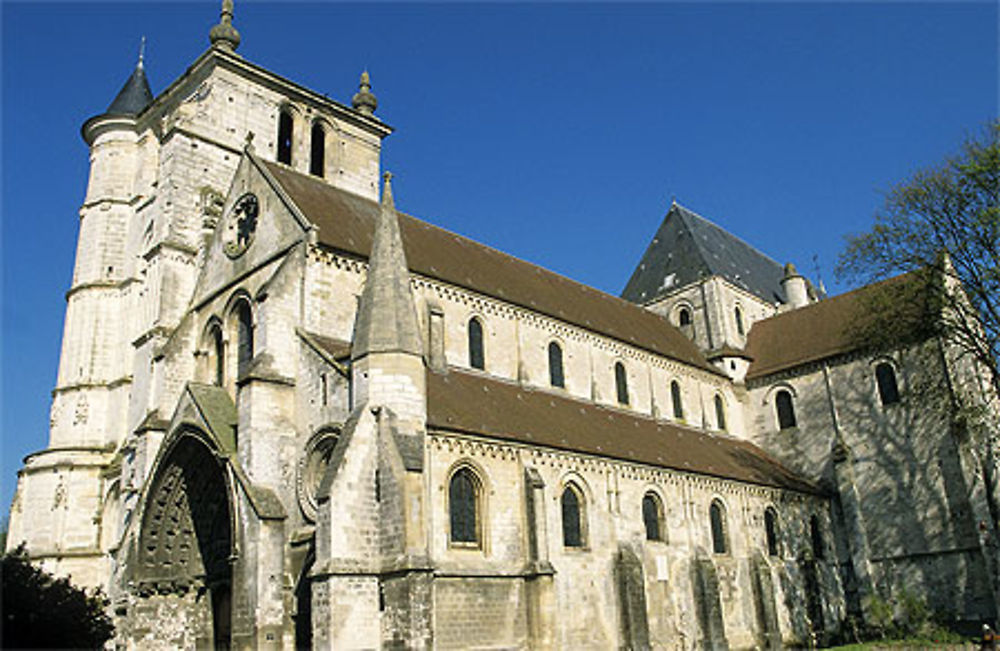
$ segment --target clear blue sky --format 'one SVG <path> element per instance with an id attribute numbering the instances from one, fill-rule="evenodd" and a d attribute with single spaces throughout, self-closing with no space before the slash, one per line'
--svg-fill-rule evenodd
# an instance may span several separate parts
<path id="1" fill-rule="evenodd" d="M 830 272 L 846 233 L 867 229 L 883 191 L 918 168 L 938 161 L 997 113 L 997 3 L 566 4 L 270 4 L 237 0 L 235 24 L 243 36 L 240 55 L 348 104 L 361 69 L 370 69 L 381 117 L 398 130 L 385 141 L 383 165 L 394 172 L 397 203 L 401 209 L 614 294 L 621 290 L 673 198 L 779 259 L 814 275 L 812 257 L 818 254 L 827 287 L 841 291 Z M 208 29 L 217 21 L 218 3 L 2 4 L 2 454 L 0 511 L 7 513 L 22 456 L 46 446 L 50 393 L 55 383 L 65 301 L 70 283 L 78 221 L 88 170 L 88 152 L 78 133 L 83 120 L 106 109 L 135 64 L 140 36 L 147 36 L 146 70 L 157 94 L 206 48 Z"/>

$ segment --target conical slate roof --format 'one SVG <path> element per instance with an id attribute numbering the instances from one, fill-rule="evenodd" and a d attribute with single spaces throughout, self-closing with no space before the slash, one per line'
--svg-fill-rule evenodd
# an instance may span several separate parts
<path id="1" fill-rule="evenodd" d="M 141 59 L 131 75 L 106 111 L 107 115 L 118 115 L 135 116 L 142 112 L 153 100 L 153 95 L 143 67 Z"/>
<path id="2" fill-rule="evenodd" d="M 641 304 L 647 303 L 677 288 L 716 274 L 770 303 L 786 301 L 781 283 L 784 273 L 781 265 L 756 249 L 713 223 L 674 202 L 621 295 L 624 299 Z"/>

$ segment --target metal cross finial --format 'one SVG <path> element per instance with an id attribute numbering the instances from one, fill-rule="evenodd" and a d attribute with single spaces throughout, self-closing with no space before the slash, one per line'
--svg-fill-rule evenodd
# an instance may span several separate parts
<path id="1" fill-rule="evenodd" d="M 144 54 L 146 39 L 144 35 L 141 38 L 138 61 L 138 66 L 142 68 L 144 61 Z"/>
<path id="2" fill-rule="evenodd" d="M 393 175 L 392 173 L 388 171 L 384 171 L 382 177 L 383 175 L 383 178 L 384 182 L 389 183 Z"/>

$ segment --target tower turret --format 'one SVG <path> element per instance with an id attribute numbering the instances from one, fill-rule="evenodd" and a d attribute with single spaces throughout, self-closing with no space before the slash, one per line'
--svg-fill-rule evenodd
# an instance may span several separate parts
<path id="1" fill-rule="evenodd" d="M 803 276 L 798 273 L 795 265 L 791 263 L 787 263 L 784 267 L 784 276 L 781 281 L 781 284 L 786 296 L 788 306 L 792 309 L 796 309 L 808 305 L 810 301 L 806 280 Z"/>

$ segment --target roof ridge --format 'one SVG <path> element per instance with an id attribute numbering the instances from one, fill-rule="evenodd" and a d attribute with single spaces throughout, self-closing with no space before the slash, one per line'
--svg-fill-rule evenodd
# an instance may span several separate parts
<path id="1" fill-rule="evenodd" d="M 761 319 L 759 322 L 769 321 L 783 317 L 790 314 L 802 314 L 821 306 L 834 304 L 853 297 L 859 293 L 877 288 L 892 282 L 897 281 L 913 273 L 913 271 L 905 272 L 864 285 L 833 296 L 829 296 L 821 300 L 807 304 L 801 307 L 776 313 L 764 319 Z"/>

